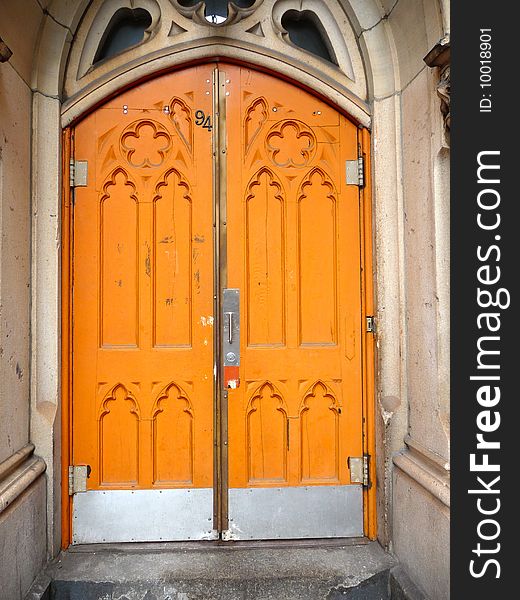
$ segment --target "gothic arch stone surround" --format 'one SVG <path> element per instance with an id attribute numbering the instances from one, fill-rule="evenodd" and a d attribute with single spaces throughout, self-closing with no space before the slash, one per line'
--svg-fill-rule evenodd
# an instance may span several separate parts
<path id="1" fill-rule="evenodd" d="M 60 499 L 60 345 L 60 216 L 61 129 L 108 95 L 152 73 L 179 66 L 188 61 L 239 56 L 245 62 L 279 72 L 326 97 L 373 132 L 374 241 L 378 328 L 377 396 L 379 420 L 377 424 L 379 538 L 386 543 L 392 536 L 391 510 L 391 457 L 401 449 L 408 430 L 407 377 L 405 226 L 404 194 L 401 183 L 403 174 L 401 92 L 419 77 L 434 89 L 434 82 L 418 57 L 407 58 L 403 37 L 412 7 L 432 24 L 427 35 L 431 47 L 450 30 L 445 1 L 424 3 L 419 0 L 332 0 L 325 3 L 338 26 L 328 31 L 332 42 L 341 45 L 337 32 L 344 32 L 343 51 L 348 50 L 352 71 L 344 58 L 339 69 L 286 47 L 271 17 L 274 0 L 256 0 L 257 11 L 216 29 L 174 11 L 175 0 L 108 0 L 115 6 L 160 6 L 163 18 L 154 20 L 149 41 L 91 70 L 84 64 L 92 54 L 88 34 L 103 0 L 47 0 L 36 52 L 31 84 L 34 91 L 33 110 L 32 313 L 31 438 L 48 465 L 48 539 L 52 541 L 49 553 L 54 554 L 59 547 Z M 285 4 L 319 10 L 324 0 L 281 1 Z M 260 36 L 247 32 L 258 24 L 271 43 L 268 49 Z M 168 49 L 163 42 L 173 30 L 179 42 Z M 445 264 L 447 248 L 437 251 L 436 262 Z M 445 335 L 447 324 L 445 316 L 438 324 L 438 336 Z M 442 134 L 442 121 L 440 113 L 436 144 Z M 436 206 L 436 215 L 442 216 L 445 206 Z M 445 219 L 435 225 L 445 231 Z M 443 356 L 445 368 L 450 358 Z"/>
<path id="2" fill-rule="evenodd" d="M 190 62 L 218 57 L 225 59 L 239 58 L 242 62 L 270 69 L 306 86 L 325 96 L 349 113 L 362 124 L 368 125 L 370 112 L 363 60 L 356 41 L 356 35 L 339 4 L 316 0 L 257 0 L 250 9 L 237 9 L 223 25 L 212 26 L 196 11 L 183 8 L 174 0 L 93 0 L 75 34 L 75 38 L 69 56 L 63 84 L 62 124 L 66 124 L 115 91 L 155 72 L 178 67 Z M 146 33 L 147 40 L 107 60 L 91 66 L 102 34 L 112 14 L 119 8 L 130 5 L 148 10 L 152 18 L 152 23 Z M 313 11 L 319 18 L 334 50 L 338 66 L 323 60 L 291 44 L 281 23 L 281 17 L 287 10 L 300 11 Z"/>
<path id="3" fill-rule="evenodd" d="M 61 128 L 116 90 L 154 72 L 177 66 L 190 60 L 218 57 L 236 57 L 238 50 L 244 62 L 277 70 L 325 96 L 366 126 L 379 126 L 375 98 L 391 97 L 395 93 L 398 72 L 391 35 L 375 0 L 329 2 L 328 17 L 332 14 L 347 33 L 345 45 L 352 55 L 353 72 L 339 73 L 313 57 L 297 57 L 292 61 L 278 49 L 268 51 L 243 32 L 260 21 L 254 14 L 244 19 L 237 40 L 231 39 L 233 25 L 216 30 L 210 26 L 195 25 L 185 16 L 178 14 L 174 17 L 179 28 L 192 30 L 191 39 L 183 39 L 175 53 L 164 47 L 165 27 L 171 28 L 172 7 L 169 0 L 161 2 L 162 10 L 169 10 L 170 23 L 166 18 L 155 27 L 163 28 L 163 47 L 159 30 L 147 44 L 130 50 L 94 69 L 85 69 L 85 56 L 93 57 L 92 43 L 100 38 L 98 32 L 88 35 L 96 19 L 102 26 L 110 13 L 100 0 L 51 0 L 42 24 L 32 81 L 34 91 L 33 120 L 33 232 L 32 375 L 31 388 L 32 406 L 31 435 L 48 466 L 48 532 L 54 551 L 59 547 L 60 499 L 59 489 L 60 471 L 60 373 L 59 369 L 60 289 L 59 241 L 60 237 L 60 136 Z M 399 256 L 397 172 L 385 163 L 385 197 L 378 197 L 378 158 L 388 147 L 395 156 L 396 115 L 394 106 L 386 105 L 378 141 L 380 151 L 375 153 L 375 219 L 379 213 L 385 216 L 384 236 L 376 241 L 376 261 L 380 278 L 385 281 L 384 289 L 378 290 L 386 311 L 380 327 L 381 338 L 386 340 L 384 356 L 379 365 L 379 394 L 401 397 L 401 381 L 394 375 L 399 372 L 399 335 L 401 314 L 398 307 L 399 289 Z M 149 9 L 157 0 L 110 0 L 114 11 L 121 6 L 140 6 Z M 380 533 L 385 538 L 387 498 L 380 497 Z M 264 0 L 261 24 L 264 31 L 272 2 Z M 305 0 L 306 7 L 319 10 L 323 0 Z M 401 441 L 405 435 L 404 416 L 399 424 L 394 421 Z M 389 476 L 382 471 L 379 476 L 386 480 Z M 300 4 L 285 0 L 281 0 L 285 4 Z"/>

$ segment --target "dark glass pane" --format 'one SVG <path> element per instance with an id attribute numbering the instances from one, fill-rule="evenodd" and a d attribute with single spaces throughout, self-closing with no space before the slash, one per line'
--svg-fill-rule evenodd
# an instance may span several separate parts
<path id="1" fill-rule="evenodd" d="M 182 6 L 187 7 L 191 7 L 196 5 L 200 3 L 201 0 L 178 0 L 178 3 Z"/>
<path id="2" fill-rule="evenodd" d="M 128 48 L 137 44 L 143 40 L 145 30 L 150 26 L 152 19 L 149 13 L 143 9 L 137 9 L 121 8 L 115 13 L 110 21 L 102 38 L 94 59 L 94 63 L 113 56 Z"/>
<path id="3" fill-rule="evenodd" d="M 228 0 L 205 0 L 205 15 L 208 20 L 211 20 L 211 16 L 220 17 L 216 22 L 222 22 L 228 15 Z M 232 3 L 239 8 L 244 8 L 252 6 L 256 0 L 232 0 Z M 199 4 L 200 0 L 178 0 L 180 5 L 187 7 L 191 7 Z"/>
<path id="4" fill-rule="evenodd" d="M 290 10 L 285 13 L 282 18 L 282 25 L 289 35 L 290 41 L 297 46 L 322 58 L 332 63 L 337 64 L 323 27 L 317 16 L 313 13 L 308 11 L 300 12 L 294 10 Z"/>
<path id="5" fill-rule="evenodd" d="M 227 0 L 206 0 L 205 5 L 205 14 L 206 18 L 213 16 L 217 16 L 227 18 L 228 12 L 228 4 Z"/>

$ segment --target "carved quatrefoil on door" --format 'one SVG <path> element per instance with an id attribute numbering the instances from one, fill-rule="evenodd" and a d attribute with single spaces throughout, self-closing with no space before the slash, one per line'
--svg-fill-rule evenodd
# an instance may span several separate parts
<path id="1" fill-rule="evenodd" d="M 159 123 L 151 120 L 144 120 L 135 122 L 128 126 L 121 137 L 121 149 L 127 161 L 134 167 L 159 167 L 164 161 L 166 156 L 170 150 L 172 145 L 171 137 L 167 130 Z"/>
<path id="2" fill-rule="evenodd" d="M 316 139 L 314 134 L 303 122 L 296 120 L 286 120 L 278 123 L 271 129 L 266 138 L 266 147 L 270 160 L 276 165 L 280 167 L 303 167 L 309 164 L 313 157 L 316 149 Z"/>

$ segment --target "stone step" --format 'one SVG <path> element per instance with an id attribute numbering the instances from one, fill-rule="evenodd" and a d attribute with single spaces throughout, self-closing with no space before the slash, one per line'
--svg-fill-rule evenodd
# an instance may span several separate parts
<path id="1" fill-rule="evenodd" d="M 377 543 L 362 540 L 349 543 L 269 543 L 256 544 L 235 542 L 187 544 L 97 546 L 74 547 L 62 553 L 46 571 L 49 584 L 46 592 L 48 600 L 328 600 L 390 600 L 390 571 L 396 562 Z"/>

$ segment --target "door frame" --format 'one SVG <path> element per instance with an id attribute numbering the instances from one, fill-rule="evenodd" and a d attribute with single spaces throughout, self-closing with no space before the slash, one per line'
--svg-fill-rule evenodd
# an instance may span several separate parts
<path id="1" fill-rule="evenodd" d="M 361 236 L 360 258 L 361 270 L 361 321 L 363 325 L 361 338 L 362 368 L 363 452 L 369 456 L 369 486 L 363 488 L 363 507 L 364 535 L 371 540 L 377 537 L 376 497 L 375 370 L 376 351 L 374 334 L 365 330 L 366 317 L 375 315 L 374 290 L 372 205 L 371 174 L 371 144 L 369 131 L 351 115 L 317 92 L 277 72 L 238 60 L 213 58 L 209 60 L 191 61 L 165 72 L 175 72 L 197 64 L 234 64 L 276 76 L 320 99 L 358 125 L 361 133 L 358 137 L 359 149 L 365 160 L 365 185 L 359 190 L 361 206 L 359 224 Z M 72 197 L 68 174 L 74 146 L 73 128 L 84 117 L 95 110 L 115 94 L 113 93 L 98 102 L 62 130 L 61 264 L 61 366 L 60 371 L 61 393 L 61 475 L 62 533 L 61 545 L 64 550 L 71 544 L 72 522 L 72 497 L 68 493 L 69 467 L 72 449 L 72 257 L 73 242 L 71 201 Z M 215 421 L 215 433 L 217 437 L 217 450 L 214 463 L 214 473 L 224 473 L 224 486 L 221 477 L 215 477 L 214 486 L 218 528 L 225 529 L 222 515 L 227 515 L 227 497 L 227 477 L 226 448 L 220 444 L 221 427 L 226 425 L 226 403 L 222 395 L 217 374 L 216 388 L 216 412 L 219 416 Z M 213 211 L 218 210 L 216 204 L 225 184 L 225 178 L 214 173 L 214 190 Z M 220 244 L 215 264 L 225 260 L 225 239 L 217 234 L 215 244 Z M 160 70 L 122 88 L 118 92 L 137 86 L 164 73 Z M 220 332 L 215 331 L 215 350 L 219 348 Z M 218 460 L 224 460 L 225 470 L 221 470 Z M 214 101 L 218 102 L 219 94 L 214 94 Z M 220 286 L 217 273 L 216 289 Z"/>

